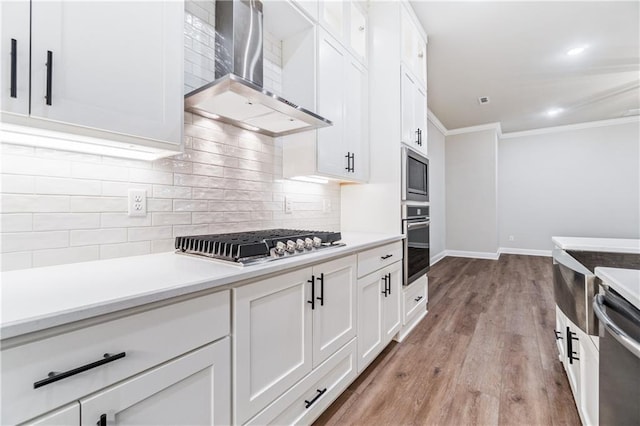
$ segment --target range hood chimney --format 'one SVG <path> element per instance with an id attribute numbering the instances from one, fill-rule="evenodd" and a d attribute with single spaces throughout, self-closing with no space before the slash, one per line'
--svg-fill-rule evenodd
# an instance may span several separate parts
<path id="1" fill-rule="evenodd" d="M 263 88 L 263 24 L 262 2 L 258 0 L 216 0 L 216 17 L 215 81 L 208 84 L 185 95 L 185 111 L 221 121 L 252 131 L 274 137 L 287 135 L 333 125 L 330 121 L 268 91 Z"/>

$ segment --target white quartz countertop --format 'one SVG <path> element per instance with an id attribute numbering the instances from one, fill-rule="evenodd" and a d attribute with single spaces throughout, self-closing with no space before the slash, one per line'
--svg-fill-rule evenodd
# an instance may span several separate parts
<path id="1" fill-rule="evenodd" d="M 228 285 L 270 274 L 278 273 L 343 256 L 384 244 L 402 240 L 402 235 L 354 233 L 342 232 L 342 240 L 347 246 L 245 267 L 227 264 L 207 259 L 173 253 L 165 253 L 87 262 L 6 272 L 2 273 L 0 287 L 0 337 L 4 339 L 138 306 L 217 287 Z"/>
<path id="2" fill-rule="evenodd" d="M 640 309 L 640 270 L 598 267 L 595 270 L 595 274 L 606 284 L 626 299 L 638 309 Z"/>
<path id="3" fill-rule="evenodd" d="M 640 239 L 596 238 L 564 237 L 554 236 L 551 241 L 558 247 L 564 250 L 572 250 L 591 251 L 615 253 L 629 253 L 640 254 Z"/>

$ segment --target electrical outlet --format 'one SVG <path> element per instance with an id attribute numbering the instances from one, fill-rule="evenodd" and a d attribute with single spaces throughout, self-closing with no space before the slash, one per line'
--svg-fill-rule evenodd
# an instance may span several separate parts
<path id="1" fill-rule="evenodd" d="M 291 198 L 289 197 L 285 197 L 285 202 L 284 200 L 285 206 L 285 212 L 286 214 L 290 214 L 293 213 L 293 202 Z"/>
<path id="2" fill-rule="evenodd" d="M 516 238 L 512 235 L 510 235 L 508 239 L 510 240 L 508 241 L 514 241 L 515 239 Z"/>
<path id="3" fill-rule="evenodd" d="M 146 216 L 147 212 L 147 207 L 146 190 L 142 189 L 128 189 L 128 216 L 133 217 Z"/>
<path id="4" fill-rule="evenodd" d="M 331 200 L 329 199 L 323 199 L 323 211 L 324 213 L 328 213 L 332 211 Z"/>

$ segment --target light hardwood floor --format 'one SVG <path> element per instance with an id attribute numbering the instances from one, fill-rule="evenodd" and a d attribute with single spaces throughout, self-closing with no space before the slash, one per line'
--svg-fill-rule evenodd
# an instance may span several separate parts
<path id="1" fill-rule="evenodd" d="M 329 408 L 314 424 L 320 425 L 346 425 L 350 424 L 383 425 L 425 424 L 434 425 L 581 425 L 568 382 L 558 358 L 553 335 L 555 316 L 550 258 L 513 255 L 502 255 L 498 261 L 460 258 L 444 258 L 429 271 L 429 314 L 400 345 L 393 341 L 372 364 Z"/>

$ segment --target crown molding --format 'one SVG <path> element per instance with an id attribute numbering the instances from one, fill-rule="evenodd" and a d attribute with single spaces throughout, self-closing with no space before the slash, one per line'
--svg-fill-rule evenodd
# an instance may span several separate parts
<path id="1" fill-rule="evenodd" d="M 444 135 L 446 136 L 448 134 L 448 130 L 446 128 L 430 109 L 427 109 L 427 117 L 430 122 Z"/>
<path id="2" fill-rule="evenodd" d="M 505 139 L 536 135 L 561 132 L 566 131 L 578 130 L 591 128 L 604 127 L 636 122 L 640 123 L 640 116 L 633 116 L 631 117 L 624 117 L 612 119 L 595 121 L 566 125 L 542 128 L 517 132 L 504 133 L 501 138 Z"/>
<path id="3" fill-rule="evenodd" d="M 500 122 L 491 123 L 480 125 L 467 127 L 449 130 L 447 131 L 446 136 L 456 135 L 468 133 L 472 133 L 482 131 L 491 130 L 495 130 L 499 137 L 503 136 L 502 135 L 501 126 Z"/>

